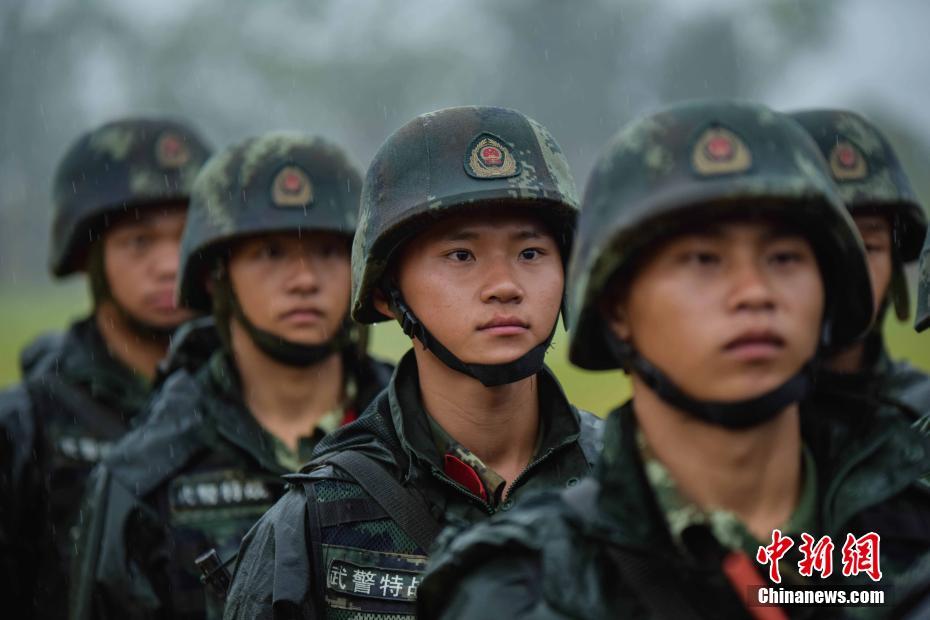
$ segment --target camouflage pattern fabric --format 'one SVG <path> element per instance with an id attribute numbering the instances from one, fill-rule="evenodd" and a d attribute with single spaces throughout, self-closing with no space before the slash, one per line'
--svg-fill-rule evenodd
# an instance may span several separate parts
<path id="1" fill-rule="evenodd" d="M 78 520 L 79 505 L 91 470 L 121 436 L 137 423 L 149 395 L 149 388 L 144 380 L 111 356 L 93 319 L 87 319 L 74 323 L 66 333 L 42 336 L 25 350 L 22 357 L 24 382 L 0 394 L 0 412 L 7 440 L 12 447 L 10 468 L 3 469 L 7 488 L 19 490 L 2 504 L 7 507 L 0 539 L 19 550 L 8 557 L 12 566 L 36 567 L 32 578 L 24 578 L 21 572 L 14 582 L 29 581 L 16 590 L 28 603 L 27 615 L 60 617 L 65 614 L 68 569 L 73 550 L 73 529 Z M 22 540 L 19 527 L 42 530 L 30 536 L 28 549 L 19 548 Z"/>
<path id="2" fill-rule="evenodd" d="M 620 367 L 605 339 L 597 301 L 613 277 L 632 265 L 641 251 L 661 237 L 712 217 L 770 215 L 794 224 L 810 236 L 827 283 L 833 346 L 847 344 L 866 331 L 873 309 L 867 293 L 871 288 L 861 240 L 832 182 L 826 164 L 810 137 L 795 122 L 761 105 L 730 102 L 704 102 L 679 105 L 630 123 L 613 137 L 594 167 L 586 188 L 576 244 L 568 277 L 570 360 L 583 368 L 596 370 Z"/>
<path id="3" fill-rule="evenodd" d="M 359 323 L 372 323 L 389 319 L 373 308 L 371 294 L 379 283 L 393 255 L 401 245 L 438 217 L 480 205 L 495 204 L 526 208 L 549 223 L 567 261 L 578 204 L 574 183 L 566 158 L 546 128 L 516 111 L 502 108 L 477 106 L 452 108 L 421 115 L 392 134 L 379 149 L 369 167 L 364 184 L 358 230 L 352 252 L 353 277 L 352 316 Z"/>
<path id="4" fill-rule="evenodd" d="M 327 463 L 327 457 L 346 450 L 358 451 L 378 461 L 404 486 L 423 499 L 435 519 L 456 529 L 487 519 L 493 512 L 508 512 L 536 490 L 572 486 L 588 472 L 601 424 L 594 415 L 572 408 L 548 369 L 538 374 L 540 414 L 549 421 L 537 455 L 496 508 L 447 474 L 421 403 L 415 357 L 411 351 L 401 361 L 390 384 L 356 422 L 327 437 L 319 445 L 313 462 L 299 475 L 289 477 L 290 491 L 256 524 L 243 541 L 225 613 L 225 618 L 352 618 L 387 619 L 411 617 L 428 550 L 420 548 L 347 473 Z"/>
<path id="5" fill-rule="evenodd" d="M 243 536 L 255 522 L 284 492 L 283 474 L 292 473 L 292 460 L 280 460 L 279 442 L 260 426 L 243 403 L 236 370 L 227 354 L 219 350 L 195 373 L 182 368 L 171 375 L 152 399 L 151 412 L 145 424 L 124 438 L 93 473 L 84 502 L 84 519 L 78 555 L 72 569 L 72 617 L 177 618 L 221 618 L 224 601 L 202 585 L 194 559 L 214 547 L 223 561 L 233 558 Z M 346 415 L 366 405 L 386 384 L 392 368 L 369 359 L 346 360 L 346 370 L 358 387 L 357 400 L 346 404 Z M 298 458 L 306 461 L 324 432 L 318 429 L 312 437 L 302 438 Z"/>
<path id="6" fill-rule="evenodd" d="M 174 202 L 186 203 L 195 177 L 211 150 L 195 131 L 185 123 L 158 119 L 123 119 L 106 124 L 79 137 L 69 149 L 59 164 L 54 181 L 54 206 L 50 266 L 52 273 L 59 277 L 83 269 L 90 240 L 99 237 L 105 224 L 103 217 L 133 212 L 135 208 Z"/>
<path id="7" fill-rule="evenodd" d="M 720 564 L 710 560 L 702 547 L 683 547 L 675 541 L 651 478 L 646 472 L 636 438 L 637 428 L 631 405 L 627 404 L 608 417 L 601 460 L 595 469 L 597 488 L 592 511 L 582 511 L 563 493 L 549 493 L 459 535 L 434 552 L 419 591 L 418 611 L 422 618 L 486 619 L 489 608 L 507 618 L 653 618 L 643 592 L 624 578 L 614 553 L 619 550 L 636 556 L 643 566 L 652 566 L 663 576 L 662 591 L 686 601 L 703 618 L 751 618 L 741 598 L 729 583 Z M 880 408 L 872 418 L 851 422 L 845 408 L 803 411 L 802 437 L 819 472 L 835 472 L 815 498 L 812 536 L 831 535 L 834 541 L 845 539 L 846 533 L 878 532 L 881 536 L 882 585 L 891 585 L 930 552 L 930 504 L 921 479 L 930 468 L 930 440 L 914 431 L 897 412 Z M 847 610 L 796 607 L 785 610 L 793 618 L 842 616 Z M 837 569 L 829 579 L 813 578 L 820 584 L 855 585 L 863 580 L 843 577 Z M 784 562 L 795 565 L 800 558 L 796 543 Z M 879 618 L 888 612 L 884 608 L 871 609 Z M 711 538 L 726 549 L 726 542 Z M 763 580 L 768 571 L 758 571 Z"/>

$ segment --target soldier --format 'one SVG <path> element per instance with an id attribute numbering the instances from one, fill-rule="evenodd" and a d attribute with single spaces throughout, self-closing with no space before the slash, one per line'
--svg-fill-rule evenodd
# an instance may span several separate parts
<path id="1" fill-rule="evenodd" d="M 591 370 L 622 367 L 632 374 L 633 399 L 609 416 L 597 473 L 567 492 L 549 494 L 458 537 L 437 553 L 419 592 L 422 617 L 484 618 L 489 608 L 504 618 L 785 617 L 773 609 L 747 608 L 750 587 L 767 583 L 765 572 L 789 585 L 803 581 L 796 554 L 805 535 L 831 535 L 838 555 L 849 534 L 880 533 L 871 564 L 889 578 L 930 547 L 930 500 L 918 481 L 930 468 L 930 445 L 901 416 L 882 408 L 872 418 L 850 422 L 843 409 L 805 411 L 799 406 L 810 385 L 809 368 L 824 347 L 847 346 L 869 327 L 872 311 L 868 273 L 861 243 L 813 143 L 797 124 L 761 105 L 706 102 L 680 105 L 639 120 L 618 133 L 597 163 L 587 186 L 570 273 L 570 359 Z M 776 531 L 798 541 L 780 563 L 770 551 Z M 831 578 L 855 584 L 841 575 L 839 560 Z"/>
<path id="2" fill-rule="evenodd" d="M 326 438 L 301 474 L 291 478 L 292 488 L 244 539 L 226 610 L 227 618 L 340 617 L 393 618 L 412 614 L 421 573 L 439 525 L 463 526 L 508 509 L 533 490 L 574 485 L 588 471 L 601 420 L 570 405 L 553 375 L 542 363 L 552 340 L 563 297 L 563 273 L 577 212 L 575 191 L 566 160 L 546 129 L 516 111 L 491 107 L 450 108 L 418 117 L 390 136 L 371 162 L 364 186 L 360 228 L 353 247 L 353 318 L 366 324 L 396 318 L 414 346 L 402 359 L 389 386 L 355 424 Z"/>
<path id="3" fill-rule="evenodd" d="M 350 287 L 350 248 L 358 213 L 361 176 L 340 148 L 320 138 L 284 133 L 261 136 L 224 150 L 209 161 L 195 183 L 182 246 L 179 297 L 186 306 L 212 312 L 223 344 L 200 369 L 178 368 L 154 397 L 147 424 L 124 438 L 93 473 L 86 498 L 87 521 L 74 577 L 72 617 L 221 617 L 228 575 L 221 563 L 232 560 L 244 534 L 284 491 L 281 475 L 296 471 L 323 434 L 352 420 L 387 383 L 392 368 L 365 355 L 364 333 L 348 319 Z M 216 556 L 206 555 L 209 591 L 200 583 L 197 557 L 215 548 Z"/>
<path id="4" fill-rule="evenodd" d="M 815 110 L 790 114 L 814 139 L 827 161 L 833 178 L 864 242 L 871 278 L 874 303 L 874 324 L 865 339 L 833 353 L 817 380 L 818 391 L 828 398 L 835 398 L 839 395 L 854 395 L 864 403 L 882 402 L 895 405 L 913 420 L 930 413 L 930 376 L 904 362 L 894 362 L 889 357 L 881 332 L 888 306 L 893 305 L 898 320 L 905 321 L 910 313 L 909 294 L 904 265 L 917 260 L 927 228 L 927 219 L 891 146 L 876 127 L 857 114 L 838 110 Z"/>
<path id="5" fill-rule="evenodd" d="M 175 306 L 173 297 L 181 236 L 191 183 L 208 155 L 208 147 L 192 128 L 179 122 L 149 119 L 127 119 L 108 123 L 79 137 L 60 162 L 54 181 L 54 205 L 50 269 L 55 278 L 85 271 L 93 299 L 93 314 L 74 323 L 65 333 L 44 335 L 22 353 L 23 384 L 0 394 L 0 441 L 5 461 L 0 486 L 4 517 L 0 521 L 0 540 L 4 582 L 18 598 L 26 616 L 64 617 L 67 598 L 67 569 L 72 546 L 71 534 L 87 475 L 111 444 L 135 425 L 147 399 L 158 360 L 166 353 L 170 333 L 192 314 Z"/>

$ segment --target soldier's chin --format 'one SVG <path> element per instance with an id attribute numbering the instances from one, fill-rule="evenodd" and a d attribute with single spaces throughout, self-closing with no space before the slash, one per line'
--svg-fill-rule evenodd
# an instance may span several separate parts
<path id="1" fill-rule="evenodd" d="M 178 327 L 184 323 L 194 318 L 195 314 L 191 311 L 186 309 L 174 309 L 170 311 L 163 311 L 155 313 L 149 313 L 149 315 L 136 315 L 136 318 L 140 320 L 146 324 L 159 329 L 170 329 Z"/>

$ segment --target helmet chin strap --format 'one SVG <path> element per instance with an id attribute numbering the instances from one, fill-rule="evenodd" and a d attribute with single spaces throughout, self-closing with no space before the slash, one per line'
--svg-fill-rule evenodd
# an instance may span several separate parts
<path id="1" fill-rule="evenodd" d="M 408 337 L 417 339 L 434 355 L 449 368 L 478 380 L 486 387 L 493 387 L 513 383 L 536 374 L 542 369 L 546 352 L 550 345 L 555 333 L 555 325 L 545 340 L 514 361 L 500 364 L 479 364 L 463 362 L 433 336 L 405 302 L 399 289 L 392 285 L 385 289 L 392 309 L 396 312 L 403 331 Z"/>
<path id="2" fill-rule="evenodd" d="M 620 340 L 608 327 L 606 337 L 615 356 L 634 372 L 666 403 L 704 422 L 733 430 L 739 430 L 754 427 L 773 419 L 788 406 L 805 398 L 810 391 L 813 383 L 812 361 L 808 362 L 793 376 L 779 386 L 754 398 L 734 401 L 707 401 L 697 399 L 687 394 L 657 367 L 639 354 L 630 343 Z"/>

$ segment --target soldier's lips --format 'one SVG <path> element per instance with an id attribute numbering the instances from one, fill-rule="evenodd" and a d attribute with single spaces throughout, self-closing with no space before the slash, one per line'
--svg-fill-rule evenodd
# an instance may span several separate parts
<path id="1" fill-rule="evenodd" d="M 727 343 L 723 348 L 724 352 L 728 355 L 744 361 L 752 361 L 770 359 L 781 354 L 785 347 L 785 340 L 777 332 L 767 329 L 759 329 L 755 330 L 748 330 Z"/>
<path id="2" fill-rule="evenodd" d="M 493 319 L 479 326 L 478 331 L 488 334 L 501 336 L 510 335 L 516 335 L 526 333 L 529 329 L 529 324 L 518 317 L 510 316 L 495 316 Z"/>
<path id="3" fill-rule="evenodd" d="M 146 304 L 155 310 L 162 312 L 171 312 L 183 310 L 176 305 L 173 288 L 165 291 L 161 291 L 147 295 L 145 299 Z"/>
<path id="4" fill-rule="evenodd" d="M 317 308 L 307 307 L 309 308 L 300 308 L 294 309 L 279 315 L 280 319 L 286 322 L 299 325 L 304 324 L 315 324 L 320 322 L 324 318 L 325 313 Z"/>

